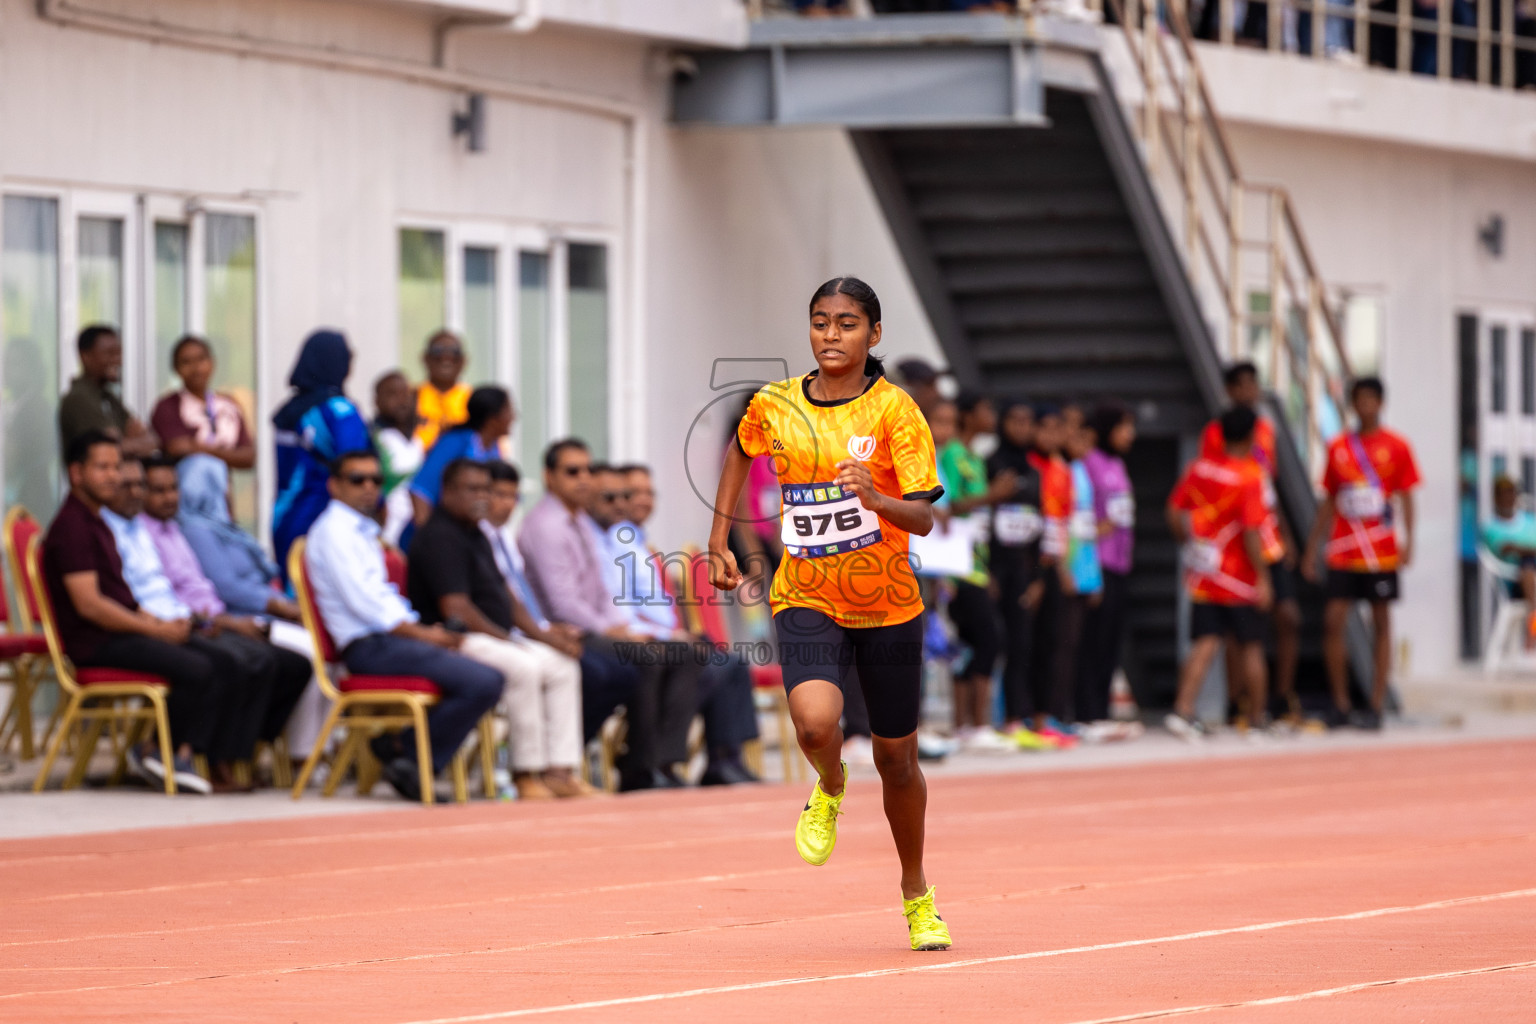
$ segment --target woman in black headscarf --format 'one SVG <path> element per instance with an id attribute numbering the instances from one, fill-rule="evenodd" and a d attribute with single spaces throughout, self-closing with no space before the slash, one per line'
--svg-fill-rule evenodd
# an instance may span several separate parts
<path id="1" fill-rule="evenodd" d="M 328 482 L 330 461 L 342 453 L 373 448 L 367 424 L 357 407 L 342 392 L 351 364 L 352 354 L 342 333 L 322 328 L 308 336 L 288 381 L 296 392 L 274 415 L 278 488 L 272 523 L 273 541 L 279 567 L 286 574 L 287 553 L 294 540 L 304 535 L 329 502 Z"/>

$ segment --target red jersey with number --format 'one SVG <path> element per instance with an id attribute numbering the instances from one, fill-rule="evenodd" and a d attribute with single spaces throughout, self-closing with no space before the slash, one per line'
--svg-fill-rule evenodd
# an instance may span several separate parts
<path id="1" fill-rule="evenodd" d="M 1191 535 L 1184 554 L 1186 588 L 1194 601 L 1227 605 L 1252 604 L 1257 600 L 1258 568 L 1252 564 L 1244 542 L 1245 531 L 1260 529 L 1268 512 L 1264 505 L 1264 472 L 1252 458 L 1231 458 L 1224 453 L 1214 458 L 1201 457 L 1188 468 L 1169 498 L 1170 507 L 1189 513 Z"/>
<path id="2" fill-rule="evenodd" d="M 1268 514 L 1259 532 L 1265 556 L 1270 564 L 1276 564 L 1285 556 L 1285 546 L 1279 520 L 1278 497 L 1274 485 L 1278 463 L 1276 435 L 1273 423 L 1267 418 L 1259 417 L 1256 422 L 1251 451 L 1251 457 L 1265 473 L 1264 501 Z M 1202 433 L 1200 454 L 1201 458 L 1217 458 L 1225 455 L 1225 445 L 1219 420 L 1210 421 Z"/>
<path id="3" fill-rule="evenodd" d="M 1060 557 L 1067 552 L 1070 519 L 1073 508 L 1073 489 L 1070 465 L 1058 455 L 1047 456 L 1037 451 L 1029 451 L 1027 458 L 1041 476 L 1041 514 L 1044 524 L 1040 550 L 1043 555 Z"/>
<path id="4" fill-rule="evenodd" d="M 1403 437 L 1382 428 L 1367 434 L 1346 433 L 1330 443 L 1322 486 L 1334 503 L 1335 517 L 1331 536 L 1326 549 L 1326 565 L 1331 569 L 1359 572 L 1389 572 L 1398 569 L 1399 553 L 1392 510 L 1392 498 L 1415 487 L 1421 479 L 1411 448 Z"/>

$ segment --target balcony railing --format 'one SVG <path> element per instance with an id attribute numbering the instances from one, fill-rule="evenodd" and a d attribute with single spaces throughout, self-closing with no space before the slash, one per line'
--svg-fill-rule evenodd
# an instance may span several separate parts
<path id="1" fill-rule="evenodd" d="M 1158 0 L 1158 20 L 1168 28 L 1174 16 L 1182 16 L 1195 38 L 1219 44 L 1296 54 L 1407 73 L 1470 81 L 1503 88 L 1536 89 L 1536 0 Z M 956 6 L 945 0 L 745 0 L 753 17 L 792 15 L 868 16 L 890 11 L 952 12 Z M 1014 10 L 1023 13 L 1077 9 L 1096 13 L 1109 6 L 1109 0 L 983 0 L 971 8 L 978 11 Z"/>

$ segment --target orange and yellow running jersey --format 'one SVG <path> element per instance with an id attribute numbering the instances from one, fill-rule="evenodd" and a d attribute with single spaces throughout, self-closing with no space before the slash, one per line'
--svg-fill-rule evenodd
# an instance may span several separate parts
<path id="1" fill-rule="evenodd" d="M 883 377 L 875 377 L 858 397 L 830 402 L 813 400 L 807 392 L 813 373 L 764 386 L 753 398 L 737 429 L 737 441 L 747 456 L 772 458 L 783 498 L 780 533 L 786 550 L 768 596 L 774 614 L 791 606 L 817 609 L 849 628 L 899 624 L 917 617 L 923 609 L 917 581 L 908 560 L 908 533 L 863 508 L 856 496 L 836 486 L 837 462 L 853 458 L 867 464 L 876 490 L 890 497 L 934 500 L 941 496 L 934 445 L 926 421 L 911 397 Z"/>

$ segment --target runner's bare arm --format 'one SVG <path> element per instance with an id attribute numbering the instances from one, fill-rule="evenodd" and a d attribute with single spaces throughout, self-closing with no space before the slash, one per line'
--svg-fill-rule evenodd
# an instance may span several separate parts
<path id="1" fill-rule="evenodd" d="M 1415 523 L 1415 505 L 1412 491 L 1404 490 L 1398 495 L 1401 505 L 1404 530 L 1404 540 L 1400 548 L 1399 563 L 1400 567 L 1407 568 L 1411 563 L 1416 536 Z"/>
<path id="2" fill-rule="evenodd" d="M 1317 564 L 1317 557 L 1320 546 L 1332 528 L 1336 510 L 1332 495 L 1325 497 L 1319 505 L 1306 546 L 1301 565 L 1303 577 L 1310 582 L 1317 582 L 1320 577 Z"/>
<path id="3" fill-rule="evenodd" d="M 1187 513 L 1170 502 L 1165 508 L 1166 520 L 1170 533 L 1179 544 L 1183 544 L 1188 540 L 1190 532 Z"/>
<path id="4" fill-rule="evenodd" d="M 728 445 L 715 500 L 713 521 L 709 543 L 709 564 L 710 582 L 716 589 L 733 590 L 741 581 L 743 576 L 729 547 L 728 541 L 733 521 L 733 513 L 736 509 L 752 463 L 737 442 Z"/>
<path id="5" fill-rule="evenodd" d="M 904 499 L 890 497 L 875 489 L 869 469 L 864 463 L 853 459 L 845 459 L 837 464 L 838 474 L 835 483 L 844 488 L 855 492 L 864 508 L 875 513 L 883 520 L 908 533 L 926 537 L 931 531 L 934 523 L 933 503 L 927 498 Z"/>

